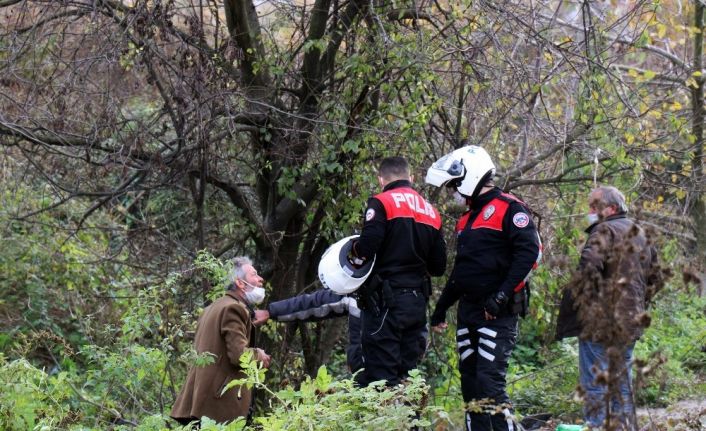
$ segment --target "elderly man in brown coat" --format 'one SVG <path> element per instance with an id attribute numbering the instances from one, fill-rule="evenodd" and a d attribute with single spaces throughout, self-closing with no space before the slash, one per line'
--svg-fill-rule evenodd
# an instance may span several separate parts
<path id="1" fill-rule="evenodd" d="M 584 417 L 588 427 L 614 430 L 633 430 L 635 426 L 630 371 L 634 344 L 650 321 L 645 311 L 653 295 L 663 282 L 657 259 L 657 254 L 641 227 L 627 217 L 627 207 L 623 194 L 613 186 L 601 186 L 592 191 L 589 198 L 589 226 L 586 231 L 589 235 L 581 254 L 579 269 L 563 296 L 557 323 L 557 339 L 579 336 L 579 378 L 584 397 Z"/>
<path id="2" fill-rule="evenodd" d="M 200 367 L 195 366 L 190 369 L 186 382 L 175 402 L 170 416 L 183 424 L 197 422 L 204 416 L 212 419 L 220 423 L 230 421 L 239 417 L 247 417 L 251 404 L 251 391 L 245 387 L 234 387 L 222 394 L 223 389 L 231 380 L 245 377 L 240 365 L 241 355 L 248 350 L 252 351 L 253 357 L 267 368 L 271 359 L 262 349 L 249 347 L 252 326 L 250 306 L 262 302 L 264 296 L 263 281 L 247 257 L 238 257 L 233 260 L 233 266 L 228 287 L 225 295 L 207 307 L 199 319 L 194 342 L 195 349 L 199 354 L 208 353 L 213 355 L 214 362 L 206 366 Z"/>

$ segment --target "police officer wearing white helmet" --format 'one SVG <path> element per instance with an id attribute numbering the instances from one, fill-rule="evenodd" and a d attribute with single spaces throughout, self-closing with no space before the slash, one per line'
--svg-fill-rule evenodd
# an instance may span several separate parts
<path id="1" fill-rule="evenodd" d="M 456 335 L 463 396 L 466 403 L 488 399 L 492 402 L 480 411 L 473 409 L 466 412 L 466 429 L 474 431 L 483 430 L 515 430 L 505 381 L 508 361 L 516 342 L 518 321 L 518 316 L 526 314 L 528 305 L 528 279 L 541 258 L 541 242 L 528 208 L 522 201 L 494 186 L 492 179 L 496 168 L 487 152 L 478 146 L 465 146 L 441 158 L 428 169 L 426 182 L 438 187 L 446 186 L 454 189 L 457 200 L 465 203 L 470 208 L 459 219 L 455 229 L 457 236 L 457 250 L 453 270 L 431 317 L 432 329 L 438 332 L 446 329 L 446 311 L 459 300 Z"/>

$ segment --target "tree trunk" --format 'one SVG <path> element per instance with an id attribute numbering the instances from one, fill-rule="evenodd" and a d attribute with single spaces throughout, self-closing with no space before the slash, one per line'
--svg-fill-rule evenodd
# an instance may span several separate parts
<path id="1" fill-rule="evenodd" d="M 691 172 L 692 180 L 689 192 L 690 197 L 689 202 L 689 213 L 693 222 L 694 235 L 696 239 L 696 260 L 701 279 L 700 291 L 704 292 L 706 285 L 706 205 L 704 191 L 706 185 L 704 179 L 703 165 L 704 149 L 704 78 L 702 74 L 703 56 L 704 6 L 700 0 L 694 0 L 695 10 L 694 27 L 699 30 L 694 37 L 692 76 L 696 78 L 696 86 L 691 88 L 692 120 L 692 133 L 694 137 L 694 155 Z"/>

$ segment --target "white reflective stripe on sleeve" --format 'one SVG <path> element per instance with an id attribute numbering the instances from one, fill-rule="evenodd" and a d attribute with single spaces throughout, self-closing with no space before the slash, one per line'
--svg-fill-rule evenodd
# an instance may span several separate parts
<path id="1" fill-rule="evenodd" d="M 479 347 L 478 352 L 479 354 L 486 359 L 492 362 L 495 358 L 495 356 L 491 354 L 480 348 Z"/>
<path id="2" fill-rule="evenodd" d="M 496 343 L 489 340 L 483 338 L 479 338 L 479 343 L 483 344 L 493 349 L 496 347 Z"/>
<path id="3" fill-rule="evenodd" d="M 331 313 L 342 313 L 346 311 L 347 307 L 342 301 L 337 301 L 339 302 L 324 304 L 319 307 L 303 310 L 286 315 L 281 316 L 276 320 L 283 322 L 297 320 L 305 320 L 313 317 L 316 318 L 321 318 Z"/>
<path id="4" fill-rule="evenodd" d="M 462 361 L 466 359 L 469 356 L 474 353 L 474 349 L 471 348 L 463 352 L 460 356 L 460 361 Z"/>
<path id="5" fill-rule="evenodd" d="M 478 332 L 489 336 L 493 338 L 496 338 L 497 334 L 497 332 L 488 328 L 483 327 L 478 329 Z"/>
<path id="6" fill-rule="evenodd" d="M 509 409 L 504 409 L 503 412 L 505 416 L 507 423 L 508 427 L 508 431 L 515 431 L 514 422 L 512 418 L 512 414 L 510 413 Z"/>
<path id="7" fill-rule="evenodd" d="M 357 306 L 357 302 L 355 298 L 349 297 L 344 297 L 342 300 L 343 303 L 348 305 L 348 308 L 349 314 L 354 316 L 355 317 L 359 318 L 361 313 L 361 311 Z"/>
<path id="8" fill-rule="evenodd" d="M 468 334 L 469 332 L 468 328 L 463 328 L 458 330 L 457 331 L 457 335 L 459 336 Z"/>
<path id="9" fill-rule="evenodd" d="M 341 314 L 347 311 L 356 317 L 360 317 L 360 311 L 357 307 L 355 300 L 351 303 L 352 298 L 348 297 L 343 297 L 340 301 L 320 305 L 319 307 L 307 309 L 285 315 L 279 316 L 276 320 L 280 322 L 286 322 L 298 320 L 306 320 L 312 318 L 322 318 L 332 313 Z M 351 305 L 355 306 L 355 310 L 357 310 L 357 316 L 351 307 Z"/>
<path id="10" fill-rule="evenodd" d="M 472 343 L 471 342 L 470 340 L 463 340 L 465 341 L 458 342 L 457 345 L 459 349 L 464 346 L 468 346 Z"/>

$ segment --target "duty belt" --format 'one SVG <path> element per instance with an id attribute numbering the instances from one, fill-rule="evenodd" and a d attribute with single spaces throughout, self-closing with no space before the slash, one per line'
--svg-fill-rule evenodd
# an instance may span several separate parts
<path id="1" fill-rule="evenodd" d="M 397 288 L 393 288 L 392 290 L 395 294 L 404 293 L 422 293 L 422 289 L 423 290 L 421 286 L 417 287 L 409 288 L 411 287 Z"/>

